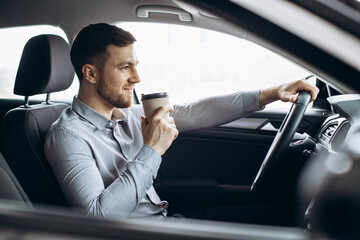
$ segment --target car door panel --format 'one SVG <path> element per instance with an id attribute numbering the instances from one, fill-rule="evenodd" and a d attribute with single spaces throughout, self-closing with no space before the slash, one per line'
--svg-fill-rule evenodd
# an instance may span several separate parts
<path id="1" fill-rule="evenodd" d="M 237 129 L 225 127 L 219 127 L 190 132 L 181 134 L 165 155 L 159 174 L 162 189 L 165 194 L 164 198 L 172 202 L 178 202 L 180 197 L 181 203 L 194 205 L 195 204 L 203 205 L 205 198 L 207 204 L 217 204 L 222 205 L 227 203 L 239 195 L 248 195 L 250 186 L 258 170 L 273 139 L 273 135 L 259 135 L 256 129 Z"/>
<path id="2" fill-rule="evenodd" d="M 163 161 L 157 178 L 155 182 L 155 186 L 163 198 L 180 205 L 203 206 L 205 200 L 208 205 L 240 204 L 252 202 L 257 200 L 250 194 L 250 187 L 279 127 L 286 114 L 285 110 L 280 111 L 268 110 L 251 114 L 246 117 L 222 126 L 181 133 L 163 157 Z M 318 129 L 325 117 L 324 113 L 309 110 L 300 125 L 300 132 L 306 130 L 312 132 L 312 128 Z"/>

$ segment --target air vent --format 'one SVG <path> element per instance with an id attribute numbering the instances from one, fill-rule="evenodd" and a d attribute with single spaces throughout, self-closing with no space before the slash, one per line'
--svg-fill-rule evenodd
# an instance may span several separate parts
<path id="1" fill-rule="evenodd" d="M 321 137 L 321 139 L 325 141 L 331 138 L 335 132 L 337 128 L 340 125 L 337 123 L 332 123 L 330 124 L 325 128 L 320 137 Z"/>
<path id="2" fill-rule="evenodd" d="M 319 137 L 320 139 L 328 144 L 330 143 L 331 139 L 333 139 L 334 135 L 336 134 L 340 127 L 346 120 L 345 118 L 336 118 L 326 124 L 322 129 L 319 135 Z"/>

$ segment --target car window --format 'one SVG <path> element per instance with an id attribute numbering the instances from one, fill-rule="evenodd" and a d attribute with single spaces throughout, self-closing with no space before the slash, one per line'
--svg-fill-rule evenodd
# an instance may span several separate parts
<path id="1" fill-rule="evenodd" d="M 136 45 L 137 54 L 140 61 L 138 68 L 142 81 L 136 88 L 137 94 L 165 91 L 170 94 L 171 104 L 195 101 L 200 98 L 246 90 L 253 90 L 279 84 L 283 82 L 305 77 L 310 74 L 300 67 L 276 54 L 260 46 L 240 38 L 213 31 L 191 27 L 166 24 L 150 23 L 120 23 L 119 26 L 131 32 L 137 40 Z M 12 93 L 18 66 L 24 45 L 31 37 L 41 34 L 56 34 L 61 36 L 67 41 L 65 34 L 60 28 L 46 25 L 32 26 L 0 29 L 0 49 L 3 54 L 0 60 L 0 98 L 23 98 Z M 76 75 L 72 86 L 65 91 L 52 94 L 51 100 L 70 101 L 77 92 L 79 84 Z M 278 102 L 268 106 L 287 108 L 290 105 Z M 45 99 L 44 95 L 36 95 L 30 99 Z"/>
<path id="2" fill-rule="evenodd" d="M 139 62 L 138 69 L 142 82 L 136 86 L 137 94 L 165 91 L 169 93 L 171 103 L 177 103 L 190 102 L 200 98 L 246 90 L 253 90 L 275 85 L 287 81 L 300 79 L 310 75 L 307 71 L 278 55 L 266 49 L 251 42 L 236 37 L 213 31 L 183 26 L 152 23 L 121 23 L 117 25 L 129 31 L 138 39 L 135 44 Z M 289 104 L 275 103 L 273 107 L 289 107 Z"/>
<path id="3" fill-rule="evenodd" d="M 39 25 L 35 26 L 19 27 L 0 29 L 0 50 L 1 54 L 0 61 L 0 98 L 23 98 L 22 96 L 18 96 L 13 93 L 13 89 L 15 81 L 17 71 L 23 49 L 26 43 L 31 37 L 42 34 L 53 34 L 58 35 L 62 37 L 68 42 L 65 34 L 60 28 L 46 25 Z M 78 86 L 78 81 L 74 81 L 73 85 L 67 90 L 59 93 L 53 93 L 51 99 L 54 100 L 67 100 L 76 93 Z M 45 99 L 45 94 L 34 96 L 30 99 Z"/>

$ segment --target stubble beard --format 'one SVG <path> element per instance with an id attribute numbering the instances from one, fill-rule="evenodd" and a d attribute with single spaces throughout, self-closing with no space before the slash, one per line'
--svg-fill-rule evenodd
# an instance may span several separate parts
<path id="1" fill-rule="evenodd" d="M 99 78 L 99 84 L 97 88 L 97 93 L 106 101 L 111 105 L 114 107 L 119 108 L 128 108 L 132 106 L 133 102 L 132 96 L 130 99 L 126 99 L 126 98 L 125 94 L 119 94 L 119 91 L 111 88 L 111 86 L 105 82 L 103 78 Z"/>

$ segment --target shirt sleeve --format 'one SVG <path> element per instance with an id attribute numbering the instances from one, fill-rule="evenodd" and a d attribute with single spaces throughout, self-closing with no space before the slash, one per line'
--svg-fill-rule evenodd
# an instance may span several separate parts
<path id="1" fill-rule="evenodd" d="M 174 110 L 171 114 L 175 121 L 178 130 L 182 132 L 192 130 L 216 126 L 228 123 L 243 117 L 252 112 L 260 110 L 259 103 L 259 90 L 254 91 L 240 92 L 227 95 L 206 98 L 189 104 L 174 105 Z"/>
<path id="2" fill-rule="evenodd" d="M 52 167 L 60 186 L 71 206 L 77 207 L 86 210 L 87 214 L 97 216 L 104 216 L 117 215 L 128 216 L 138 205 L 145 195 L 147 190 L 152 185 L 157 173 L 161 160 L 161 156 L 153 149 L 145 145 L 141 149 L 133 160 L 128 163 L 124 172 L 113 182 L 109 186 L 105 188 L 103 181 L 90 147 L 87 142 L 79 136 L 67 129 L 59 127 L 55 130 L 49 131 L 45 144 L 45 154 Z"/>

